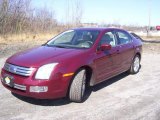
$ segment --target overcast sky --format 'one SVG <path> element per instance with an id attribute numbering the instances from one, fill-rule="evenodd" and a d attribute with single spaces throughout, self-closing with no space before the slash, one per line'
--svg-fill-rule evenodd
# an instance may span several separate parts
<path id="1" fill-rule="evenodd" d="M 156 25 L 160 25 L 160 0 L 80 0 L 82 3 L 83 7 L 83 11 L 82 22 L 85 23 L 92 23 L 90 22 L 97 23 L 114 23 L 125 24 L 130 25 L 128 24 L 137 25 L 148 25 L 149 17 L 149 7 L 151 10 L 151 25 L 155 26 Z M 61 22 L 65 22 L 66 20 L 67 0 L 33 0 L 33 6 L 39 8 L 46 6 L 47 8 L 48 9 L 52 11 L 53 9 L 55 12 L 56 18 Z M 73 1 L 75 0 L 71 0 Z"/>

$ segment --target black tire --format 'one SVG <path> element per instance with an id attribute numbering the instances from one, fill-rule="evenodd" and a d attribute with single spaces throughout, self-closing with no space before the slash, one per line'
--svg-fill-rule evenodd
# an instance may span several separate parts
<path id="1" fill-rule="evenodd" d="M 134 59 L 133 60 L 130 68 L 129 71 L 130 74 L 135 74 L 139 72 L 140 68 L 140 56 L 139 55 L 135 55 Z"/>
<path id="2" fill-rule="evenodd" d="M 70 101 L 77 102 L 83 102 L 85 94 L 86 86 L 86 70 L 85 69 L 81 69 L 81 71 L 80 69 L 74 77 L 72 82 L 70 86 L 69 95 L 69 97 Z"/>

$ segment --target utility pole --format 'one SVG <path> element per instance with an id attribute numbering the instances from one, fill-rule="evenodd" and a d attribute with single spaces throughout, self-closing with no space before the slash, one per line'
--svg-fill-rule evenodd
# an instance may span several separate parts
<path id="1" fill-rule="evenodd" d="M 66 13 L 67 11 L 66 18 L 67 29 L 69 29 L 70 16 L 70 0 L 67 0 L 67 9 Z"/>
<path id="2" fill-rule="evenodd" d="M 150 33 L 151 23 L 151 12 L 152 0 L 148 0 L 148 31 L 147 35 L 148 37 Z"/>

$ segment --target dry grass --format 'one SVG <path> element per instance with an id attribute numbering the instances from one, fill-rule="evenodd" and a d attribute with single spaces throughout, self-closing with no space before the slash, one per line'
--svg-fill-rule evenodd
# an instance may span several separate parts
<path id="1" fill-rule="evenodd" d="M 12 44 L 24 42 L 24 43 L 27 42 L 38 42 L 42 43 L 47 41 L 54 37 L 54 36 L 58 34 L 59 33 L 47 33 L 39 34 L 41 33 L 37 34 L 33 34 L 29 33 L 30 34 L 16 34 L 6 35 L 4 36 L 0 35 L 0 44 L 3 45 L 8 44 Z"/>
<path id="2" fill-rule="evenodd" d="M 141 36 L 142 39 L 147 40 L 160 40 L 160 36 Z"/>
<path id="3" fill-rule="evenodd" d="M 5 36 L 0 35 L 0 45 L 6 45 L 10 44 L 23 43 L 21 42 L 25 43 L 28 42 L 26 43 L 30 42 L 35 43 L 43 43 L 49 40 L 54 37 L 54 36 L 58 34 L 57 32 L 52 32 L 54 33 L 40 33 L 36 34 L 28 33 L 18 34 L 4 35 Z M 148 36 L 150 37 L 145 36 L 141 36 L 142 39 L 147 40 L 160 40 L 160 36 Z"/>

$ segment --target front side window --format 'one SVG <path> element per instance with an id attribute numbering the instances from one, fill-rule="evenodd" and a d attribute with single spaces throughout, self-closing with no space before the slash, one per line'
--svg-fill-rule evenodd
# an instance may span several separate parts
<path id="1" fill-rule="evenodd" d="M 103 36 L 100 42 L 100 44 L 109 44 L 113 47 L 116 46 L 116 40 L 115 35 L 111 32 L 106 32 Z"/>
<path id="2" fill-rule="evenodd" d="M 57 47 L 70 48 L 88 48 L 92 47 L 92 46 L 95 42 L 100 32 L 97 30 L 71 30 L 64 32 L 56 37 L 52 39 L 52 40 L 47 43 L 47 46 L 53 46 Z"/>
<path id="3" fill-rule="evenodd" d="M 131 42 L 131 38 L 128 34 L 124 32 L 119 31 L 117 32 L 118 40 L 118 44 L 123 45 L 121 44 L 126 44 Z"/>

